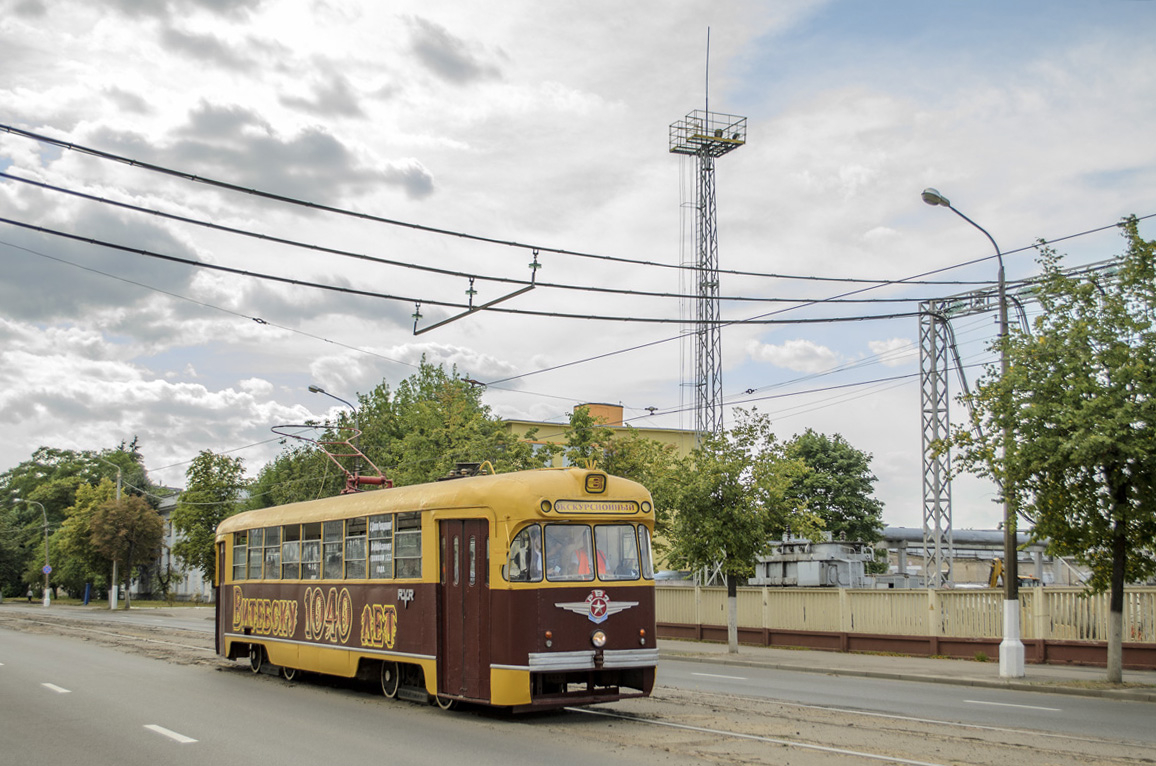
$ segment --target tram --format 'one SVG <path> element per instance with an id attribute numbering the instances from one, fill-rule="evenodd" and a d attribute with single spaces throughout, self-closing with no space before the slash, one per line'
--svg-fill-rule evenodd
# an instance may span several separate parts
<path id="1" fill-rule="evenodd" d="M 445 709 L 463 701 L 521 711 L 603 702 L 651 694 L 657 661 L 651 541 L 655 516 L 650 494 L 637 483 L 592 469 L 564 468 L 469 476 L 425 484 L 362 492 L 245 512 L 224 520 L 216 531 L 216 649 L 226 659 L 247 658 L 253 672 L 279 673 L 292 681 L 300 671 L 379 680 L 386 697 L 435 702 Z"/>

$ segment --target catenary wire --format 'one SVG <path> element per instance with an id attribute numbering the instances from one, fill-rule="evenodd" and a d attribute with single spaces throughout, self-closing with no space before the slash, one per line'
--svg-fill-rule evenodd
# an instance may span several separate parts
<path id="1" fill-rule="evenodd" d="M 466 279 L 543 288 L 642 297 L 696 299 L 697 295 L 587 285 L 565 284 L 474 273 L 370 255 L 271 235 L 176 214 L 95 195 L 22 177 L 6 172 L 0 172 L 1 178 L 81 199 L 177 222 L 281 245 L 389 266 Z M 718 300 L 730 302 L 780 303 L 798 303 L 800 298 L 722 295 Z M 901 303 L 924 302 L 930 298 L 905 297 L 901 298 L 878 298 L 835 300 L 830 302 L 867 303 Z"/>
<path id="2" fill-rule="evenodd" d="M 350 287 L 346 287 L 274 275 L 184 258 L 65 232 L 0 216 L 0 222 L 45 234 L 104 247 L 142 256 L 189 266 L 286 284 L 357 296 L 467 310 L 483 310 L 465 303 L 396 295 Z M 677 318 L 603 315 L 507 308 L 492 306 L 484 309 L 490 312 L 525 316 L 652 324 L 685 324 L 684 320 Z M 895 312 L 890 314 L 794 319 L 764 319 L 768 314 L 749 319 L 719 321 L 724 326 L 735 324 L 803 324 L 884 320 L 916 316 L 919 312 Z M 804 305 L 825 302 L 825 300 L 804 301 Z"/>
<path id="3" fill-rule="evenodd" d="M 467 240 L 547 253 L 668 269 L 697 271 L 699 267 L 591 253 L 479 235 L 388 218 L 272 193 L 157 165 L 44 135 L 0 123 L 0 131 L 90 156 L 173 177 L 218 188 L 313 210 L 356 218 L 368 221 Z M 718 270 L 720 274 L 825 282 L 879 284 L 891 284 L 890 280 L 790 275 L 734 270 Z M 926 282 L 922 284 L 991 284 L 987 281 L 966 281 L 962 282 Z"/>

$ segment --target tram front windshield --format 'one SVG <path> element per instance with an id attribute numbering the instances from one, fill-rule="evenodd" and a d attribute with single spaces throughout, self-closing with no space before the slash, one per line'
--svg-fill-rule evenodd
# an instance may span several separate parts
<path id="1" fill-rule="evenodd" d="M 512 542 L 505 574 L 510 582 L 539 582 L 545 579 L 552 582 L 592 581 L 596 578 L 603 581 L 625 581 L 652 578 L 649 529 L 631 524 L 597 524 L 592 527 L 584 524 L 533 524 L 522 529 Z"/>

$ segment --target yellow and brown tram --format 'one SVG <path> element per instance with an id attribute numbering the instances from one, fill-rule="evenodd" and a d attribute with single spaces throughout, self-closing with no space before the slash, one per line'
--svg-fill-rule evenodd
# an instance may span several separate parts
<path id="1" fill-rule="evenodd" d="M 609 701 L 651 693 L 657 661 L 651 541 L 655 516 L 650 495 L 640 484 L 595 470 L 565 468 L 477 476 L 352 494 L 246 512 L 226 519 L 217 530 L 217 652 L 230 659 L 248 657 L 253 671 L 280 672 L 291 679 L 299 672 L 379 678 L 386 696 L 435 701 L 444 707 L 462 701 L 525 710 Z"/>

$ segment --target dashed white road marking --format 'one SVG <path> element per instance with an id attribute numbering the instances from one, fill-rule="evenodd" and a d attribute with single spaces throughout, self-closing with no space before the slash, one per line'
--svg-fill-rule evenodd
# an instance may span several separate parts
<path id="1" fill-rule="evenodd" d="M 741 677 L 725 675 L 695 672 L 690 675 L 698 676 L 734 680 L 749 680 L 745 677 Z"/>
<path id="2" fill-rule="evenodd" d="M 178 733 L 161 726 L 152 724 L 148 725 L 144 725 L 144 728 L 171 739 L 179 743 L 184 744 L 195 743 L 197 740 Z"/>
<path id="3" fill-rule="evenodd" d="M 42 683 L 42 686 L 51 690 L 58 693 L 70 693 L 71 690 L 63 688 L 54 684 L 50 683 Z"/>

